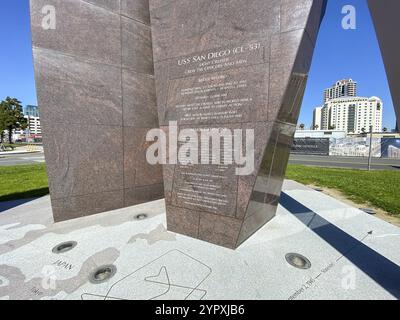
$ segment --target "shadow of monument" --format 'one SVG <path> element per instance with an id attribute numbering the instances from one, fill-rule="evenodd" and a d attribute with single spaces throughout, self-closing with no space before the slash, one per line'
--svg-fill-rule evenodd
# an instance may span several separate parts
<path id="1" fill-rule="evenodd" d="M 0 199 L 0 213 L 19 206 L 34 200 L 37 199 L 36 197 L 34 198 L 28 198 L 16 200 L 2 201 Z"/>
<path id="2" fill-rule="evenodd" d="M 311 230 L 343 255 L 339 260 L 344 257 L 351 262 L 388 292 L 398 299 L 400 299 L 400 267 L 382 255 L 366 245 L 362 241 L 372 234 L 373 230 L 366 234 L 363 239 L 358 240 L 323 218 L 285 193 L 282 193 L 281 197 L 280 204 Z"/>

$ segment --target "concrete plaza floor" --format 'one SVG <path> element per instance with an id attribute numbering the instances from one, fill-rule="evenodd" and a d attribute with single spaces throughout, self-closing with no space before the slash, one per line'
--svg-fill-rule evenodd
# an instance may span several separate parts
<path id="1" fill-rule="evenodd" d="M 276 218 L 262 228 L 236 250 L 231 250 L 167 231 L 164 200 L 157 201 L 84 218 L 53 224 L 49 196 L 34 200 L 2 204 L 4 210 L 0 214 L 0 299 L 194 299 L 400 299 L 400 228 L 394 226 L 318 192 L 292 181 L 285 181 L 282 197 Z M 116 275 L 107 281 L 97 284 L 90 282 L 91 275 L 98 267 L 111 264 L 117 268 Z M 312 266 L 308 269 L 299 269 L 288 264 L 284 256 L 289 253 L 298 253 L 309 259 Z M 77 246 L 69 251 L 57 254 L 52 252 L 53 247 L 66 241 L 77 241 Z M 146 219 L 136 219 L 141 214 L 149 215 Z"/>

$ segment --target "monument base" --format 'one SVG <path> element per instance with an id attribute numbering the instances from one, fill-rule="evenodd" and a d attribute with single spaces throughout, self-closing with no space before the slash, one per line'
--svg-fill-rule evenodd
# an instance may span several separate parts
<path id="1" fill-rule="evenodd" d="M 49 196 L 24 203 L 8 203 L 15 206 L 2 212 L 0 216 L 0 299 L 154 299 L 265 299 L 400 299 L 400 229 L 330 197 L 291 181 L 285 181 L 276 217 L 235 250 L 228 249 L 199 240 L 167 231 L 164 200 L 160 200 L 93 216 L 52 224 L 52 215 Z M 116 274 L 106 282 L 98 284 L 90 283 L 93 270 L 105 265 L 115 265 Z M 77 245 L 72 250 L 57 254 L 52 252 L 53 247 L 68 241 L 76 241 Z M 290 265 L 290 253 L 298 253 L 310 263 Z M 43 286 L 43 279 L 48 279 L 49 271 L 53 275 L 51 285 Z M 169 291 L 166 282 L 169 278 Z"/>

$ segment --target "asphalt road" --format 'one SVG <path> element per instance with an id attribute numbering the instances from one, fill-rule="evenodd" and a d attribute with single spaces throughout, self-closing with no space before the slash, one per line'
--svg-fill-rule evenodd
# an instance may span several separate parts
<path id="1" fill-rule="evenodd" d="M 305 165 L 310 166 L 333 167 L 341 168 L 362 169 L 367 169 L 368 165 L 368 158 L 360 157 L 350 157 L 328 156 L 301 155 L 291 155 L 290 158 L 289 163 L 294 164 Z M 375 170 L 400 170 L 400 159 L 390 159 L 372 158 L 372 163 L 371 168 Z"/>
<path id="2" fill-rule="evenodd" d="M 9 166 L 25 164 L 32 164 L 43 163 L 45 162 L 44 157 L 44 153 L 38 152 L 40 153 L 21 154 L 5 155 L 0 155 L 0 166 Z"/>
<path id="3" fill-rule="evenodd" d="M 291 155 L 289 162 L 292 164 L 296 164 L 312 166 L 333 167 L 359 169 L 367 169 L 368 158 L 356 157 L 319 156 L 307 155 Z M 24 154 L 0 156 L 0 166 L 9 166 L 23 164 L 30 164 L 41 163 L 45 162 L 43 153 L 35 153 L 31 154 Z M 383 170 L 400 170 L 400 160 L 394 159 L 388 159 L 372 158 L 372 169 Z"/>

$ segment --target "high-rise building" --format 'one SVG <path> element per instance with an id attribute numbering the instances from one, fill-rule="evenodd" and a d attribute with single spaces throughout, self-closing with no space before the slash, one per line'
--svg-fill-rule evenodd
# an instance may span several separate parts
<path id="1" fill-rule="evenodd" d="M 335 83 L 332 87 L 325 90 L 324 93 L 324 103 L 330 100 L 343 97 L 355 97 L 357 94 L 357 82 L 356 82 L 351 79 L 343 79 L 345 80 L 340 80 Z"/>
<path id="2" fill-rule="evenodd" d="M 41 125 L 39 111 L 39 106 L 28 105 L 25 107 L 24 114 L 25 117 L 28 121 L 28 128 L 26 129 L 26 133 L 30 135 L 36 136 L 39 135 L 39 137 L 42 133 L 41 129 Z"/>
<path id="3" fill-rule="evenodd" d="M 346 97 L 342 98 L 337 98 L 326 102 L 323 107 L 321 113 L 321 130 L 328 130 L 332 129 L 345 131 L 348 133 L 355 133 L 359 134 L 365 132 L 369 132 L 371 125 L 373 132 L 381 132 L 382 130 L 383 104 L 380 98 L 374 97 L 369 98 L 363 97 Z"/>
<path id="4" fill-rule="evenodd" d="M 24 108 L 24 115 L 26 116 L 38 118 L 40 117 L 39 112 L 39 108 L 38 106 L 28 105 Z"/>
<path id="5" fill-rule="evenodd" d="M 333 87 L 325 90 L 324 95 L 324 106 L 315 108 L 313 114 L 313 126 L 314 130 L 317 128 L 323 130 L 337 130 L 344 131 L 348 133 L 355 133 L 359 134 L 365 132 L 369 132 L 371 125 L 374 132 L 382 132 L 383 103 L 380 98 L 374 97 L 369 98 L 365 97 L 357 97 L 357 83 L 351 79 L 337 81 Z"/>
<path id="6" fill-rule="evenodd" d="M 24 130 L 15 130 L 14 133 L 14 139 L 29 138 L 36 138 L 41 137 L 42 134 L 40 116 L 39 111 L 39 107 L 31 105 L 27 105 L 24 109 L 24 116 L 27 120 L 28 124 L 28 127 Z"/>

